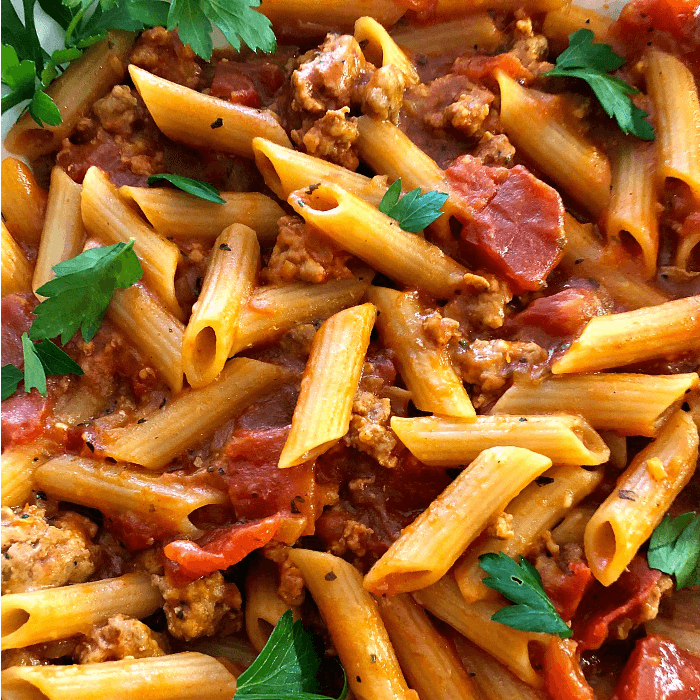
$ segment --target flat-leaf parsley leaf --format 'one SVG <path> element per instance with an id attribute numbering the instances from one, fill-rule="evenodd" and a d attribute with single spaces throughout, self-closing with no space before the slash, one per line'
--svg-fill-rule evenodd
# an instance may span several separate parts
<path id="1" fill-rule="evenodd" d="M 225 204 L 225 200 L 221 197 L 219 192 L 214 186 L 209 183 L 195 179 L 177 175 L 169 174 L 155 174 L 148 178 L 148 185 L 156 184 L 162 180 L 168 182 L 187 193 L 205 200 L 220 204 Z"/>
<path id="2" fill-rule="evenodd" d="M 401 179 L 399 178 L 390 186 L 384 195 L 378 207 L 381 212 L 397 221 L 402 229 L 408 232 L 416 233 L 424 229 L 442 215 L 441 208 L 448 198 L 448 194 L 437 192 L 428 192 L 422 196 L 420 188 L 416 188 L 401 198 Z"/>
<path id="3" fill-rule="evenodd" d="M 593 32 L 587 29 L 582 29 L 569 35 L 569 47 L 556 58 L 555 68 L 542 75 L 580 78 L 588 83 L 608 116 L 615 118 L 622 131 L 626 134 L 631 133 L 644 140 L 654 140 L 654 129 L 645 119 L 647 113 L 635 106 L 629 97 L 640 91 L 608 73 L 618 69 L 625 63 L 625 59 L 615 53 L 608 44 L 592 44 Z"/>
<path id="4" fill-rule="evenodd" d="M 563 638 L 572 636 L 572 631 L 561 618 L 543 589 L 541 578 L 536 568 L 521 556 L 519 563 L 502 552 L 497 554 L 489 553 L 479 556 L 479 565 L 489 576 L 483 579 L 484 585 L 495 590 L 517 605 L 503 607 L 492 616 L 492 620 L 518 630 L 556 634 Z"/>
<path id="5" fill-rule="evenodd" d="M 675 576 L 678 589 L 696 585 L 700 585 L 700 514 L 689 512 L 674 518 L 667 515 L 652 533 L 647 556 L 650 567 Z"/>
<path id="6" fill-rule="evenodd" d="M 317 676 L 320 666 L 321 660 L 314 648 L 310 635 L 304 630 L 300 621 L 294 622 L 292 612 L 286 611 L 273 630 L 268 641 L 253 663 L 238 678 L 234 700 L 278 700 L 282 697 L 286 700 L 332 700 L 327 696 L 318 694 L 318 685 Z M 345 696 L 347 688 L 344 688 L 339 700 Z"/>

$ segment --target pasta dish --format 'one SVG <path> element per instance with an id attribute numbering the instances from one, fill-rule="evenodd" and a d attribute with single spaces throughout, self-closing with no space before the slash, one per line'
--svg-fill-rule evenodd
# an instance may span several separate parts
<path id="1" fill-rule="evenodd" d="M 693 700 L 700 697 L 700 481 L 697 476 L 700 399 L 700 9 L 695 0 L 631 0 L 616 18 L 559 0 L 170 0 L 3 0 L 3 111 L 15 109 L 2 167 L 2 700 L 331 700 Z M 49 23 L 61 38 L 57 49 L 36 32 Z"/>

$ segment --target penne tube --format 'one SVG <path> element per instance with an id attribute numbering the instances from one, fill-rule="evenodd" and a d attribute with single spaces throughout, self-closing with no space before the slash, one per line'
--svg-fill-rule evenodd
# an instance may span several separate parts
<path id="1" fill-rule="evenodd" d="M 497 28 L 493 19 L 486 13 L 472 15 L 459 19 L 426 25 L 413 25 L 397 29 L 391 33 L 395 41 L 398 45 L 415 56 L 428 56 L 453 51 L 457 54 L 461 54 L 466 46 L 472 47 L 476 50 L 494 51 L 505 39 L 504 34 Z"/>
<path id="2" fill-rule="evenodd" d="M 689 270 L 691 262 L 691 257 L 700 243 L 700 230 L 684 237 L 680 241 L 677 250 L 675 260 L 675 264 L 682 269 Z"/>
<path id="3" fill-rule="evenodd" d="M 261 287 L 254 291 L 246 308 L 242 311 L 238 333 L 230 350 L 231 356 L 245 349 L 275 340 L 283 335 L 297 324 L 323 319 L 347 307 L 358 303 L 372 280 L 368 274 L 364 279 L 351 279 L 335 280 L 322 284 L 292 284 L 279 287 Z"/>
<path id="4" fill-rule="evenodd" d="M 169 475 L 154 475 L 101 462 L 97 460 L 65 455 L 52 458 L 36 470 L 34 476 L 35 485 L 51 497 L 101 510 L 110 519 L 121 517 L 125 513 L 153 526 L 160 536 L 175 535 L 198 536 L 203 534 L 189 519 L 193 512 L 205 506 L 229 503 L 226 494 L 210 487 L 198 485 L 188 478 Z"/>
<path id="5" fill-rule="evenodd" d="M 153 188 L 124 186 L 118 189 L 120 195 L 135 202 L 156 231 L 163 236 L 214 239 L 219 236 L 224 229 L 233 224 L 242 224 L 254 230 L 262 243 L 273 243 L 278 231 L 277 220 L 285 214 L 281 207 L 269 197 L 257 192 L 221 192 L 220 196 L 225 200 L 224 204 L 209 202 L 171 188 Z"/>
<path id="6" fill-rule="evenodd" d="M 439 18 L 467 14 L 478 11 L 514 11 L 520 8 L 524 8 L 536 12 L 542 12 L 559 8 L 564 4 L 564 0 L 472 0 L 467 4 L 462 0 L 437 0 L 430 8 L 430 15 Z"/>
<path id="7" fill-rule="evenodd" d="M 387 188 L 380 177 L 370 178 L 319 158 L 282 146 L 257 136 L 253 141 L 253 148 L 256 165 L 263 176 L 268 187 L 282 200 L 286 200 L 293 191 L 306 188 L 322 182 L 328 182 L 338 185 L 373 205 L 378 206 Z"/>
<path id="8" fill-rule="evenodd" d="M 156 587 L 152 584 L 150 575 L 146 573 L 130 573 L 119 577 L 90 582 L 4 595 L 2 609 L 2 649 L 12 649 L 66 638 L 89 631 L 94 624 L 102 623 L 115 614 L 119 613 L 140 619 L 149 616 L 162 605 L 162 598 Z"/>
<path id="9" fill-rule="evenodd" d="M 580 544 L 583 540 L 586 525 L 594 513 L 596 508 L 593 506 L 580 506 L 571 510 L 564 518 L 561 523 L 552 530 L 552 537 L 555 543 L 560 546 L 568 544 Z"/>
<path id="10" fill-rule="evenodd" d="M 185 374 L 191 387 L 200 388 L 212 382 L 224 368 L 238 328 L 242 307 L 247 304 L 260 264 L 260 248 L 255 231 L 241 224 L 232 224 L 223 231 L 214 244 L 200 294 L 192 309 L 192 313 L 182 340 L 182 362 Z"/>
<path id="11" fill-rule="evenodd" d="M 47 194 L 38 183 L 31 170 L 25 163 L 14 158 L 5 158 L 2 162 L 1 168 L 2 182 L 2 220 L 15 240 L 29 244 L 35 244 L 39 242 L 42 232 L 47 202 Z"/>
<path id="12" fill-rule="evenodd" d="M 349 31 L 357 19 L 365 15 L 375 18 L 382 26 L 391 26 L 404 14 L 405 9 L 392 0 L 359 0 L 349 3 L 344 0 L 326 0 L 322 3 L 310 3 L 306 0 L 266 0 L 258 10 L 270 19 L 275 27 L 283 25 L 297 24 L 312 24 L 323 36 L 329 31 Z"/>
<path id="13" fill-rule="evenodd" d="M 491 410 L 491 414 L 550 414 L 562 412 L 580 414 L 594 429 L 614 431 L 621 435 L 639 435 L 651 437 L 656 434 L 668 416 L 680 405 L 687 393 L 698 387 L 698 375 L 694 373 L 667 375 L 622 374 L 604 373 L 549 377 L 538 383 L 516 382 L 504 393 Z"/>
<path id="14" fill-rule="evenodd" d="M 593 574 L 603 585 L 608 586 L 617 580 L 632 560 L 641 545 L 649 538 L 677 495 L 689 481 L 697 467 L 698 449 L 698 431 L 689 414 L 679 410 L 669 420 L 653 442 L 638 453 L 618 480 L 613 491 L 598 508 L 586 527 L 584 538 L 586 558 Z"/>
<path id="15" fill-rule="evenodd" d="M 198 148 L 204 148 L 253 158 L 252 139 L 256 136 L 261 136 L 281 145 L 291 147 L 291 143 L 275 114 L 269 110 L 261 110 L 230 102 L 204 94 L 152 74 L 134 65 L 129 65 L 129 73 L 147 108 L 159 129 L 171 140 Z"/>
<path id="16" fill-rule="evenodd" d="M 653 102 L 657 125 L 655 132 L 658 164 L 657 174 L 660 179 L 674 178 L 685 182 L 691 190 L 696 200 L 700 200 L 700 103 L 694 77 L 690 70 L 679 58 L 652 47 L 647 51 L 645 75 L 648 93 Z"/>
<path id="17" fill-rule="evenodd" d="M 503 606 L 499 603 L 481 601 L 470 605 L 465 602 L 452 575 L 448 574 L 431 586 L 413 593 L 414 599 L 436 617 L 451 626 L 502 664 L 528 685 L 541 688 L 543 682 L 539 673 L 533 666 L 530 654 L 530 645 L 544 647 L 552 635 L 519 631 L 492 621 L 491 616 Z"/>
<path id="18" fill-rule="evenodd" d="M 613 21 L 611 17 L 586 7 L 569 4 L 547 12 L 543 25 L 542 32 L 548 39 L 564 49 L 568 46 L 569 35 L 581 29 L 588 29 L 594 33 L 593 42 L 604 42 Z"/>
<path id="19" fill-rule="evenodd" d="M 594 317 L 588 322 L 580 336 L 574 340 L 565 354 L 553 363 L 551 370 L 553 374 L 564 374 L 597 371 L 696 350 L 700 339 L 700 295 L 697 295 L 627 312 Z"/>
<path id="20" fill-rule="evenodd" d="M 376 315 L 374 304 L 368 303 L 341 311 L 327 319 L 314 336 L 309 357 L 301 383 L 301 388 L 292 419 L 291 429 L 279 458 L 279 468 L 288 468 L 316 458 L 325 452 L 348 432 L 352 413 L 352 408 Z"/>
<path id="21" fill-rule="evenodd" d="M 89 234 L 108 244 L 127 241 L 134 239 L 134 251 L 143 263 L 143 280 L 173 315 L 182 321 L 182 313 L 175 295 L 174 278 L 180 254 L 176 245 L 157 234 L 119 197 L 118 190 L 111 182 L 106 173 L 93 166 L 87 171 L 83 183 L 81 206 L 83 222 Z"/>
<path id="22" fill-rule="evenodd" d="M 422 700 L 479 700 L 478 692 L 451 644 L 438 632 L 424 611 L 409 595 L 403 594 L 390 597 L 379 597 L 377 601 L 382 618 L 402 668 L 411 687 L 416 690 Z"/>
<path id="23" fill-rule="evenodd" d="M 267 642 L 272 631 L 282 616 L 291 607 L 278 595 L 277 568 L 274 563 L 261 557 L 255 560 L 247 572 L 245 586 L 245 624 L 246 632 L 255 650 L 259 653 Z M 296 620 L 299 616 L 298 609 L 292 608 Z"/>
<path id="24" fill-rule="evenodd" d="M 37 289 L 54 277 L 53 266 L 74 257 L 82 252 L 85 235 L 81 212 L 81 186 L 73 181 L 60 167 L 55 166 L 52 170 L 45 220 L 38 251 L 32 283 L 32 288 L 35 293 Z M 36 295 L 40 301 L 45 298 L 40 295 Z"/>
<path id="25" fill-rule="evenodd" d="M 361 574 L 349 563 L 333 555 L 304 549 L 290 549 L 289 558 L 301 571 L 304 581 L 321 613 L 347 675 L 349 687 L 358 700 L 419 700 L 417 693 L 407 687 L 376 602 L 363 588 Z"/>
<path id="26" fill-rule="evenodd" d="M 221 662 L 207 655 L 191 651 L 157 657 L 136 658 L 130 657 L 120 660 L 78 665 L 18 666 L 6 669 L 0 675 L 5 700 L 100 700 L 117 696 L 122 700 L 141 700 L 146 697 L 151 700 L 231 700 L 236 689 L 236 679 Z"/>
<path id="27" fill-rule="evenodd" d="M 522 489 L 551 466 L 551 460 L 533 452 L 515 447 L 497 447 L 485 450 L 403 531 L 389 549 L 374 565 L 366 575 L 364 581 L 365 588 L 377 595 L 391 595 L 418 590 L 431 585 L 444 576 L 462 553 L 484 529 Z"/>
<path id="28" fill-rule="evenodd" d="M 1 247 L 1 296 L 4 297 L 10 294 L 29 291 L 31 289 L 32 269 L 22 250 L 11 235 L 2 221 L 0 225 L 2 234 Z"/>
<path id="29" fill-rule="evenodd" d="M 383 214 L 369 204 L 337 185 L 322 184 L 311 193 L 297 189 L 287 200 L 297 213 L 332 239 L 342 248 L 363 260 L 379 271 L 410 288 L 416 288 L 442 298 L 452 293 L 465 289 L 468 283 L 467 270 L 445 254 L 439 248 L 420 237 L 402 230 L 394 219 Z"/>
<path id="30" fill-rule="evenodd" d="M 631 236 L 638 245 L 642 254 L 644 277 L 649 278 L 655 275 L 659 242 L 657 215 L 657 201 L 655 177 L 655 166 L 653 152 L 648 146 L 633 146 L 626 142 L 620 148 L 613 166 L 610 203 L 606 216 L 605 229 L 608 237 L 620 238 L 623 233 Z"/>
<path id="31" fill-rule="evenodd" d="M 535 689 L 524 683 L 492 656 L 465 638 L 460 637 L 455 640 L 455 645 L 463 666 L 478 688 L 482 700 L 502 700 L 506 698 L 514 700 L 549 700 L 550 696 L 542 691 Z"/>
<path id="32" fill-rule="evenodd" d="M 562 414 L 547 416 L 477 416 L 476 421 L 435 416 L 414 418 L 391 417 L 391 427 L 401 441 L 419 461 L 432 466 L 451 466 L 464 465 L 475 459 L 481 451 L 491 447 L 508 446 L 523 448 L 537 452 L 551 459 L 554 463 L 590 466 L 605 463 L 609 456 L 609 450 L 596 431 L 582 417 Z"/>
<path id="33" fill-rule="evenodd" d="M 426 334 L 422 324 L 427 315 L 420 305 L 416 293 L 401 293 L 384 287 L 370 287 L 367 298 L 376 305 L 378 311 L 377 326 L 385 346 L 394 351 L 394 359 L 415 406 L 422 411 L 463 418 L 474 418 L 476 414 L 462 381 L 453 367 L 446 347 L 441 347 Z"/>
<path id="34" fill-rule="evenodd" d="M 184 325 L 172 314 L 139 282 L 126 289 L 114 291 L 107 313 L 108 318 L 129 338 L 138 349 L 144 359 L 156 369 L 174 393 L 180 393 L 183 385 L 182 349 Z"/>
<path id="35" fill-rule="evenodd" d="M 134 33 L 110 29 L 107 39 L 89 47 L 80 58 L 71 62 L 61 76 L 52 82 L 45 91 L 61 112 L 61 123 L 56 126 L 45 125 L 40 128 L 27 111 L 10 130 L 3 144 L 7 150 L 21 155 L 32 161 L 39 157 L 59 150 L 64 139 L 70 135 L 81 118 L 86 115 L 95 102 L 123 80 L 126 70 L 126 62 L 135 38 Z"/>
<path id="36" fill-rule="evenodd" d="M 400 71 L 404 77 L 406 86 L 417 85 L 420 81 L 418 73 L 412 62 L 400 48 L 382 25 L 370 16 L 362 16 L 355 22 L 354 31 L 354 38 L 363 47 L 362 51 L 366 58 L 376 66 L 383 66 L 392 65 Z"/>
<path id="37" fill-rule="evenodd" d="M 595 218 L 602 214 L 610 198 L 611 171 L 607 156 L 571 125 L 563 120 L 559 106 L 560 98 L 525 88 L 501 71 L 497 71 L 496 76 L 500 87 L 501 101 L 500 117 L 503 130 L 514 145 L 546 175 Z"/>
<path id="38" fill-rule="evenodd" d="M 37 468 L 47 461 L 57 449 L 56 445 L 48 440 L 40 438 L 26 444 L 14 445 L 5 449 L 2 454 L 2 466 L 0 470 L 1 484 L 0 493 L 2 506 L 11 507 L 24 505 L 30 497 L 33 489 L 33 474 Z"/>
<path id="39" fill-rule="evenodd" d="M 669 297 L 643 281 L 641 277 L 620 269 L 613 256 L 608 261 L 603 253 L 603 241 L 596 238 L 591 226 L 579 223 L 570 214 L 565 213 L 564 220 L 567 243 L 561 265 L 575 270 L 577 275 L 582 275 L 593 279 L 604 287 L 617 303 L 628 309 L 634 309 L 646 306 L 653 306 L 668 301 Z M 610 241 L 605 249 L 614 255 L 615 251 L 611 251 Z"/>
<path id="40" fill-rule="evenodd" d="M 237 358 L 227 364 L 219 376 L 205 388 L 185 390 L 163 408 L 125 427 L 105 431 L 104 454 L 118 460 L 138 464 L 149 469 L 158 469 L 164 467 L 178 455 L 212 434 L 219 426 L 239 414 L 245 407 L 271 388 L 285 374 L 282 369 L 273 365 L 246 358 Z"/>
<path id="41" fill-rule="evenodd" d="M 543 534 L 552 528 L 579 502 L 596 489 L 603 479 L 603 469 L 591 471 L 572 465 L 555 466 L 529 485 L 509 503 L 504 512 L 510 518 L 509 529 L 513 536 L 505 539 L 490 534 L 480 540 L 467 550 L 465 556 L 455 569 L 454 577 L 466 602 L 472 603 L 478 600 L 498 600 L 498 594 L 481 583 L 485 575 L 479 564 L 479 556 L 488 553 L 504 553 L 517 560 L 519 556 L 526 556 L 533 552 L 538 545 Z"/>

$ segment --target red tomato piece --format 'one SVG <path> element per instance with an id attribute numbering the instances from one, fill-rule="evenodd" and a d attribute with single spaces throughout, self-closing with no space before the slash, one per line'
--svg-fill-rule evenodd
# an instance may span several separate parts
<path id="1" fill-rule="evenodd" d="M 544 687 L 552 700 L 596 700 L 596 696 L 585 678 L 580 666 L 576 653 L 576 643 L 553 636 L 545 651 L 543 663 Z"/>

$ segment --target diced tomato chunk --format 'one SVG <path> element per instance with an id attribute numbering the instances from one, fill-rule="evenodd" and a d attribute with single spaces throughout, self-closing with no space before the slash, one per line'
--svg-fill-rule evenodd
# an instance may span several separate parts
<path id="1" fill-rule="evenodd" d="M 222 61 L 217 64 L 215 71 L 210 93 L 214 96 L 231 102 L 245 105 L 250 107 L 259 108 L 261 104 L 260 96 L 257 91 L 253 80 L 242 72 L 237 63 Z"/>
<path id="2" fill-rule="evenodd" d="M 464 75 L 476 83 L 482 83 L 495 80 L 495 71 L 501 71 L 516 80 L 527 84 L 533 80 L 534 76 L 521 62 L 515 54 L 509 52 L 493 56 L 471 55 L 462 56 L 456 59 L 453 65 L 453 72 Z"/>
<path id="3" fill-rule="evenodd" d="M 12 446 L 26 443 L 37 437 L 41 433 L 50 410 L 50 402 L 48 398 L 41 396 L 35 388 L 28 394 L 22 391 L 20 386 L 20 394 L 9 398 L 2 403 L 2 449 Z"/>
<path id="4" fill-rule="evenodd" d="M 652 635 L 638 641 L 623 671 L 612 700 L 697 700 L 700 696 L 700 658 L 681 649 L 670 640 L 658 635 Z"/>
<path id="5" fill-rule="evenodd" d="M 507 277 L 516 293 L 542 288 L 548 275 L 561 259 L 564 242 L 564 211 L 561 199 L 556 191 L 536 178 L 522 165 L 511 169 L 486 167 L 477 159 L 471 156 L 461 156 L 447 169 L 446 174 L 459 212 L 455 215 L 463 222 L 462 235 L 464 256 Z"/>
<path id="6" fill-rule="evenodd" d="M 543 670 L 545 689 L 552 700 L 596 700 L 596 696 L 584 676 L 576 654 L 576 643 L 569 640 L 563 640 L 556 636 L 553 636 L 546 648 L 543 661 Z"/>
<path id="7" fill-rule="evenodd" d="M 566 621 L 573 618 L 582 599 L 594 580 L 589 567 L 584 561 L 578 560 L 569 562 L 567 571 L 561 571 L 558 564 L 552 560 L 546 559 L 546 567 L 538 560 L 537 567 L 542 579 L 544 589 L 560 616 Z"/>

